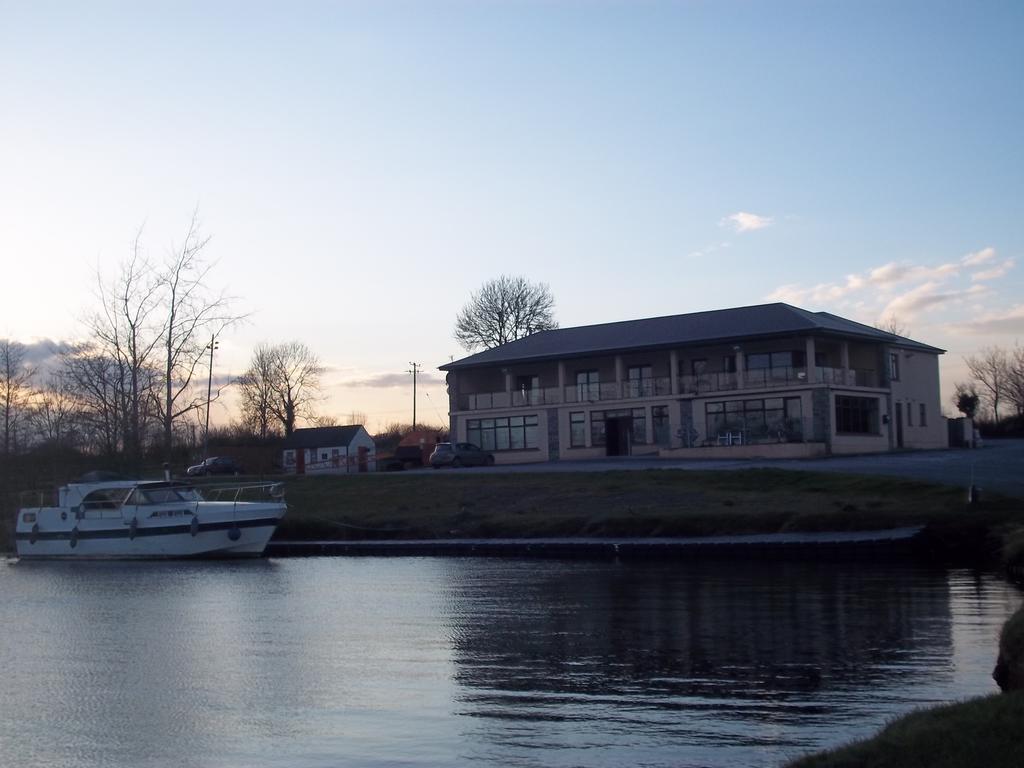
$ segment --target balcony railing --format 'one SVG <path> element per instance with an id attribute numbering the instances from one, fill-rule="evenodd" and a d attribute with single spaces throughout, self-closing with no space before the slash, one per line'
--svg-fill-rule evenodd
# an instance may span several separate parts
<path id="1" fill-rule="evenodd" d="M 609 401 L 631 400 L 672 395 L 670 377 L 646 379 L 571 385 L 564 388 L 552 387 L 461 395 L 458 400 L 459 409 L 467 411 Z M 773 368 L 744 371 L 742 389 L 777 389 L 809 383 L 805 368 Z M 679 393 L 684 395 L 732 391 L 740 388 L 737 374 L 722 372 L 679 377 Z M 817 383 L 845 386 L 878 387 L 878 377 L 875 370 L 816 367 Z"/>

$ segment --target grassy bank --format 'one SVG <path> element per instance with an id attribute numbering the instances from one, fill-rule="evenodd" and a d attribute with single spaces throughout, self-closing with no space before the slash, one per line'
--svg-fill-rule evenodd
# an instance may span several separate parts
<path id="1" fill-rule="evenodd" d="M 981 504 L 968 507 L 965 490 L 891 478 L 803 472 L 773 469 L 731 471 L 648 470 L 593 473 L 479 473 L 472 470 L 417 474 L 290 477 L 286 481 L 289 512 L 275 536 L 279 539 L 359 540 L 413 538 L 595 536 L 688 536 L 838 530 L 866 530 L 916 525 L 928 525 L 929 541 L 942 556 L 996 557 L 1011 530 L 1024 530 L 1022 501 L 988 495 Z M 0 547 L 10 550 L 10 525 L 5 525 Z M 8 502 L 3 519 L 12 521 L 15 504 Z"/>
<path id="2" fill-rule="evenodd" d="M 997 556 L 1008 531 L 1024 525 L 1024 510 L 1019 500 L 988 497 L 983 503 L 969 507 L 963 489 L 889 478 L 760 469 L 723 472 L 658 470 L 595 473 L 475 474 L 471 471 L 389 476 L 303 477 L 287 481 L 287 494 L 290 510 L 276 538 L 345 540 L 403 538 L 589 536 L 683 536 L 837 530 L 858 530 L 927 525 L 931 544 L 946 554 Z"/>
<path id="3" fill-rule="evenodd" d="M 1024 690 L 1009 694 L 996 694 L 959 703 L 916 712 L 894 721 L 873 738 L 831 751 L 805 757 L 788 764 L 787 768 L 1020 768 L 1024 751 L 1024 735 L 1020 729 L 1024 719 Z"/>

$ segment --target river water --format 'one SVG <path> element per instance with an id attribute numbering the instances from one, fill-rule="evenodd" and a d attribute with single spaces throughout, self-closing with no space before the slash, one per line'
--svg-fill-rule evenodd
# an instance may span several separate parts
<path id="1" fill-rule="evenodd" d="M 0 764 L 30 767 L 201 766 L 774 766 L 799 754 L 869 735 L 889 719 L 917 707 L 996 691 L 991 676 L 1000 624 L 1021 603 L 1020 591 L 991 575 L 863 563 L 699 561 L 685 564 L 458 558 L 367 558 L 268 559 L 242 563 L 0 563 Z"/>

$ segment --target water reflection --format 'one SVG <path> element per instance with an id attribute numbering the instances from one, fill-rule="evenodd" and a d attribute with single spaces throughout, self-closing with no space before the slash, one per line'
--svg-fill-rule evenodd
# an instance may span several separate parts
<path id="1" fill-rule="evenodd" d="M 458 577 L 452 600 L 452 639 L 461 713 L 486 722 L 473 731 L 473 741 L 488 742 L 491 756 L 529 747 L 547 750 L 546 763 L 584 764 L 594 750 L 648 753 L 673 745 L 677 760 L 695 764 L 760 764 L 767 746 L 791 753 L 863 734 L 896 711 L 948 698 L 955 675 L 949 582 L 942 573 L 851 564 L 701 562 L 679 565 L 617 566 L 522 563 L 522 579 L 510 578 L 510 588 L 496 592 L 471 562 Z"/>
<path id="2" fill-rule="evenodd" d="M 707 562 L 632 564 L 484 559 L 368 558 L 265 561 L 249 563 L 0 563 L 0 667 L 5 671 L 0 706 L 0 756 L 17 756 L 18 766 L 279 766 L 480 765 L 557 766 L 776 765 L 788 756 L 872 731 L 889 717 L 919 705 L 995 690 L 989 678 L 999 626 L 1020 600 L 1014 588 L 988 576 L 861 564 Z"/>

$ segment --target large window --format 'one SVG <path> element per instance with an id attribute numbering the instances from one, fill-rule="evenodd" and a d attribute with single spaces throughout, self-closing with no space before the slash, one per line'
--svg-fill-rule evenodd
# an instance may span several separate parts
<path id="1" fill-rule="evenodd" d="M 836 420 L 836 431 L 840 433 L 855 434 L 878 434 L 878 400 L 874 398 L 866 398 L 842 396 L 836 396 L 835 400 Z"/>
<path id="2" fill-rule="evenodd" d="M 596 370 L 576 371 L 577 401 L 598 400 L 600 397 L 600 391 L 599 374 Z"/>
<path id="3" fill-rule="evenodd" d="M 632 366 L 627 369 L 628 385 L 627 397 L 639 397 L 649 396 L 653 393 L 652 384 L 652 368 L 649 364 L 640 366 Z"/>
<path id="4" fill-rule="evenodd" d="M 585 447 L 586 443 L 586 424 L 585 413 L 581 412 L 572 412 L 570 415 L 570 447 Z"/>
<path id="5" fill-rule="evenodd" d="M 519 404 L 537 404 L 539 399 L 539 377 L 534 375 L 519 375 L 516 379 L 516 388 L 517 400 Z"/>
<path id="6" fill-rule="evenodd" d="M 652 414 L 652 421 L 653 437 L 655 444 L 662 446 L 668 446 L 670 443 L 670 433 L 669 410 L 668 406 L 653 406 L 651 410 Z"/>
<path id="7" fill-rule="evenodd" d="M 743 432 L 747 441 L 777 440 L 784 437 L 788 439 L 799 439 L 803 437 L 802 406 L 800 397 L 787 397 L 718 402 L 706 404 L 706 418 L 708 438 L 713 440 L 721 433 Z"/>
<path id="8" fill-rule="evenodd" d="M 486 419 L 467 420 L 467 441 L 478 445 L 486 451 L 499 451 L 533 449 L 539 448 L 538 425 L 538 417 L 533 415 Z"/>
<path id="9" fill-rule="evenodd" d="M 898 381 L 900 378 L 899 353 L 893 352 L 889 354 L 889 377 L 891 381 Z"/>
<path id="10" fill-rule="evenodd" d="M 927 426 L 926 415 L 926 405 L 923 403 L 919 403 L 919 424 L 923 427 Z"/>

